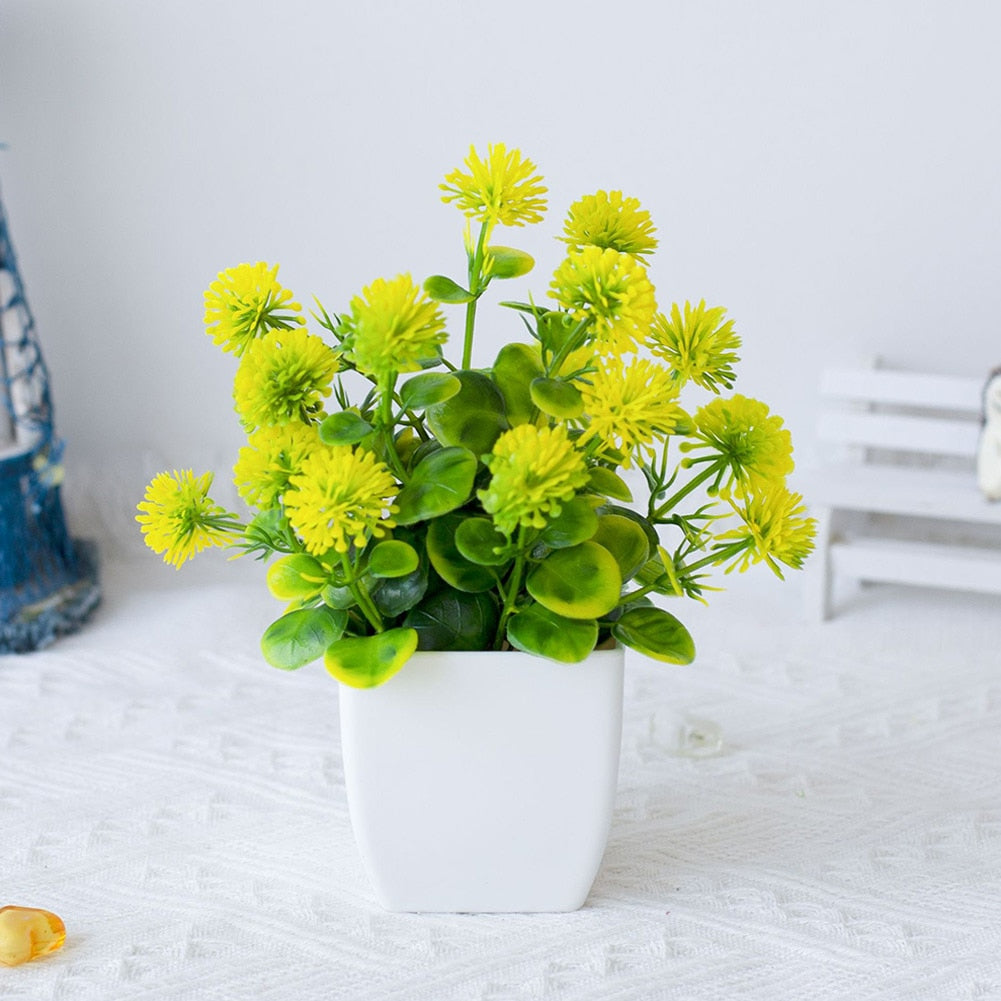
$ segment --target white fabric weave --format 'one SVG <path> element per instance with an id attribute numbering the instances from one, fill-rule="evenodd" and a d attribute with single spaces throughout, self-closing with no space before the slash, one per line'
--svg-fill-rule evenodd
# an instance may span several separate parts
<path id="1" fill-rule="evenodd" d="M 0 902 L 45 907 L 64 917 L 67 946 L 53 957 L 0 972 L 2 999 L 116 1001 L 504 1001 L 508 999 L 897 1001 L 1001 998 L 1001 603 L 989 597 L 875 588 L 831 623 L 800 624 L 794 594 L 748 586 L 682 610 L 700 646 L 699 662 L 686 669 L 629 659 L 618 803 L 604 863 L 585 909 L 565 916 L 389 915 L 375 906 L 354 847 L 345 805 L 337 732 L 336 685 L 317 664 L 290 676 L 266 666 L 257 652 L 258 634 L 280 610 L 265 592 L 259 564 L 196 563 L 176 573 L 151 557 L 104 568 L 105 603 L 85 630 L 35 655 L 0 657 Z M 719 753 L 685 757 L 678 732 L 712 730 L 723 733 Z"/>

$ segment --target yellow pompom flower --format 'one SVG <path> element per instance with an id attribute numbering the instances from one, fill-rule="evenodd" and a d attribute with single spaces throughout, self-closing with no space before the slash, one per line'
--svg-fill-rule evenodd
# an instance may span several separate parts
<path id="1" fill-rule="evenodd" d="M 645 268 L 629 254 L 593 246 L 585 246 L 582 250 L 572 252 L 555 272 L 549 294 L 577 320 L 589 319 L 593 320 L 594 342 L 599 354 L 617 354 L 635 350 L 644 341 L 656 311 L 654 288 L 647 276 Z"/>
<path id="2" fill-rule="evenodd" d="M 146 545 L 155 552 L 163 555 L 164 561 L 178 567 L 203 549 L 226 544 L 230 533 L 237 532 L 242 528 L 236 518 L 213 501 L 208 495 L 214 474 L 207 472 L 197 477 L 189 470 L 159 473 L 147 487 L 143 501 L 137 505 L 141 513 L 135 517 L 141 525 Z"/>
<path id="3" fill-rule="evenodd" d="M 301 327 L 288 330 L 274 330 L 251 344 L 241 360 L 234 382 L 234 399 L 237 411 L 247 429 L 287 424 L 291 422 L 308 422 L 322 412 L 324 399 L 331 394 L 331 381 L 338 370 L 337 354 L 319 337 L 310 334 Z"/>
<path id="4" fill-rule="evenodd" d="M 250 506 L 263 510 L 273 507 L 287 488 L 291 477 L 314 450 L 321 446 L 318 425 L 294 422 L 285 425 L 260 428 L 249 436 L 248 445 L 240 449 L 238 459 L 234 467 L 234 482 L 242 499 Z"/>
<path id="5" fill-rule="evenodd" d="M 765 492 L 781 484 L 793 468 L 791 435 L 780 416 L 770 414 L 766 404 L 738 394 L 729 399 L 717 398 L 697 410 L 694 416 L 695 430 L 691 440 L 681 444 L 682 451 L 708 449 L 710 456 L 688 461 L 717 463 L 719 470 L 714 487 L 726 496 L 735 488 L 742 493 Z"/>
<path id="6" fill-rule="evenodd" d="M 733 320 L 724 320 L 726 310 L 721 307 L 707 309 L 703 300 L 694 308 L 689 302 L 685 302 L 683 314 L 677 303 L 673 304 L 670 317 L 660 313 L 655 316 L 650 333 L 649 345 L 651 352 L 668 363 L 681 383 L 691 381 L 705 389 L 718 393 L 721 386 L 730 389 L 736 377 L 733 366 L 739 361 L 736 351 L 741 342 L 734 330 Z"/>
<path id="7" fill-rule="evenodd" d="M 436 359 L 440 354 L 440 347 L 447 339 L 444 317 L 433 300 L 428 299 L 407 273 L 390 280 L 377 279 L 351 300 L 350 313 L 343 317 L 341 326 L 345 356 L 363 373 L 382 383 L 390 373 L 420 371 L 423 362 Z"/>
<path id="8" fill-rule="evenodd" d="M 750 565 L 764 561 L 780 578 L 784 577 L 778 563 L 800 570 L 814 548 L 816 531 L 816 520 L 804 516 L 806 509 L 802 496 L 781 486 L 752 496 L 739 505 L 732 505 L 743 522 L 742 526 L 721 534 L 716 538 L 720 548 L 729 548 L 735 544 L 744 543 L 732 557 L 732 562 L 726 572 L 736 569 L 743 573 Z"/>
<path id="9" fill-rule="evenodd" d="M 623 196 L 621 191 L 608 192 L 601 190 L 592 195 L 586 195 L 571 205 L 564 226 L 564 236 L 560 238 L 572 250 L 579 250 L 588 245 L 611 249 L 627 254 L 646 264 L 646 257 L 656 249 L 658 241 L 654 237 L 655 228 L 647 211 L 641 209 L 639 199 Z"/>
<path id="10" fill-rule="evenodd" d="M 277 282 L 278 267 L 259 262 L 253 265 L 243 264 L 220 273 L 204 294 L 206 331 L 223 350 L 241 355 L 254 340 L 273 329 L 285 330 L 304 325 L 300 303 L 291 301 L 292 293 Z"/>
<path id="11" fill-rule="evenodd" d="M 498 530 L 509 536 L 520 526 L 543 528 L 548 519 L 561 513 L 561 505 L 587 484 L 589 475 L 583 453 L 577 449 L 562 426 L 540 428 L 531 424 L 521 424 L 505 432 L 497 439 L 491 454 L 484 456 L 483 461 L 490 468 L 491 478 L 486 488 L 477 492 L 485 510 L 491 514 Z"/>
<path id="12" fill-rule="evenodd" d="M 317 448 L 303 461 L 300 470 L 289 478 L 289 487 L 284 496 L 284 505 L 292 526 L 310 554 L 321 555 L 331 550 L 346 554 L 352 544 L 359 548 L 364 547 L 369 536 L 381 537 L 396 524 L 391 516 L 398 510 L 391 502 L 398 490 L 396 482 L 387 467 L 366 449 L 343 445 Z"/>
<path id="13" fill-rule="evenodd" d="M 596 438 L 602 443 L 602 452 L 613 448 L 624 456 L 623 466 L 630 467 L 632 450 L 647 448 L 671 434 L 689 429 L 689 418 L 677 401 L 679 386 L 668 370 L 650 360 L 638 358 L 628 364 L 612 359 L 600 363 L 597 371 L 590 374 L 580 384 L 586 418 L 586 429 L 581 444 Z"/>
<path id="14" fill-rule="evenodd" d="M 547 204 L 543 196 L 547 191 L 534 163 L 523 156 L 518 149 L 507 150 L 505 143 L 489 144 L 486 159 L 481 159 L 473 146 L 464 162 L 468 173 L 457 168 L 446 175 L 445 182 L 438 187 L 445 192 L 441 199 L 447 203 L 454 202 L 466 216 L 484 223 L 517 226 L 536 223 L 542 220 Z"/>

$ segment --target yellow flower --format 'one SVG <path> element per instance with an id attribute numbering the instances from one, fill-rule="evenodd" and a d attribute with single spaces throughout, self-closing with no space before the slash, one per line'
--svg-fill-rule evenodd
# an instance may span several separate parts
<path id="1" fill-rule="evenodd" d="M 720 468 L 714 487 L 727 495 L 735 486 L 740 492 L 760 492 L 769 490 L 782 483 L 793 468 L 791 436 L 780 416 L 770 414 L 766 404 L 738 394 L 729 399 L 717 398 L 696 411 L 694 441 L 682 443 L 682 451 L 707 448 L 712 455 L 688 462 L 717 462 Z"/>
<path id="2" fill-rule="evenodd" d="M 213 480 L 213 473 L 207 472 L 196 478 L 191 469 L 158 474 L 147 487 L 144 500 L 137 505 L 141 513 L 135 517 L 141 525 L 146 545 L 155 552 L 164 554 L 164 561 L 178 567 L 205 548 L 225 545 L 228 534 L 240 528 L 234 517 L 207 496 Z"/>
<path id="3" fill-rule="evenodd" d="M 703 388 L 718 393 L 721 386 L 730 389 L 736 377 L 733 367 L 739 360 L 736 351 L 741 343 L 731 319 L 724 322 L 725 308 L 715 307 L 707 310 L 703 299 L 695 308 L 686 301 L 683 315 L 677 303 L 673 304 L 670 318 L 659 313 L 654 317 L 649 345 L 652 352 L 669 363 L 681 383 L 692 381 Z"/>
<path id="4" fill-rule="evenodd" d="M 241 355 L 252 341 L 273 329 L 289 329 L 306 323 L 300 314 L 301 304 L 291 301 L 292 293 L 277 282 L 278 267 L 260 262 L 254 265 L 242 264 L 220 273 L 204 294 L 206 331 L 223 350 Z"/>
<path id="5" fill-rule="evenodd" d="M 465 215 L 484 223 L 518 226 L 537 223 L 542 220 L 547 204 L 546 199 L 542 197 L 547 191 L 534 163 L 526 158 L 516 148 L 508 151 L 503 143 L 489 145 L 486 159 L 482 160 L 472 146 L 465 162 L 468 174 L 457 168 L 445 176 L 445 182 L 438 187 L 446 193 L 441 199 L 447 203 L 454 201 Z"/>
<path id="6" fill-rule="evenodd" d="M 359 548 L 364 547 L 369 535 L 380 537 L 396 524 L 391 517 L 398 510 L 391 502 L 398 489 L 390 471 L 366 449 L 342 445 L 315 449 L 302 463 L 300 471 L 291 476 L 283 501 L 290 521 L 309 553 L 320 556 L 332 549 L 339 553 L 346 553 L 352 544 Z"/>
<path id="7" fill-rule="evenodd" d="M 619 360 L 610 360 L 599 363 L 598 370 L 586 377 L 589 383 L 580 382 L 586 417 L 586 431 L 581 443 L 597 438 L 602 442 L 603 450 L 614 449 L 622 453 L 625 467 L 631 466 L 630 455 L 634 449 L 647 447 L 678 430 L 687 430 L 689 418 L 677 402 L 679 387 L 668 370 L 646 359 L 636 359 L 627 365 Z"/>
<path id="8" fill-rule="evenodd" d="M 426 297 L 407 273 L 389 281 L 378 278 L 351 301 L 351 311 L 342 321 L 345 355 L 363 373 L 381 382 L 393 372 L 409 372 L 421 370 L 423 362 L 438 358 L 441 346 L 447 338 L 444 317 L 434 302 Z"/>
<path id="9" fill-rule="evenodd" d="M 588 471 L 583 454 L 577 450 L 562 426 L 540 428 L 530 424 L 522 424 L 504 433 L 497 439 L 491 454 L 482 457 L 492 476 L 486 488 L 477 492 L 485 510 L 491 514 L 497 529 L 509 536 L 520 526 L 543 528 L 548 518 L 559 514 L 562 504 L 588 483 Z"/>
<path id="10" fill-rule="evenodd" d="M 644 340 L 656 311 L 654 288 L 648 278 L 644 267 L 628 254 L 593 246 L 585 246 L 582 250 L 572 252 L 554 274 L 549 294 L 577 320 L 592 319 L 596 349 L 603 354 L 618 354 L 635 350 Z"/>
<path id="11" fill-rule="evenodd" d="M 802 496 L 779 486 L 747 499 L 740 506 L 732 505 L 744 524 L 717 537 L 721 549 L 727 543 L 744 543 L 744 548 L 736 554 L 726 572 L 736 569 L 743 573 L 750 565 L 763 561 L 782 579 L 782 572 L 777 563 L 782 563 L 794 569 L 800 569 L 814 547 L 816 531 L 816 520 L 803 516 L 806 509 Z"/>
<path id="12" fill-rule="evenodd" d="M 338 369 L 337 355 L 321 338 L 308 334 L 302 327 L 288 330 L 274 330 L 251 344 L 241 360 L 234 382 L 234 398 L 237 410 L 247 429 L 299 422 L 307 422 L 322 411 L 323 401 L 331 392 L 331 381 Z"/>
<path id="13" fill-rule="evenodd" d="M 320 445 L 319 430 L 316 425 L 293 422 L 282 426 L 272 426 L 261 428 L 250 435 L 248 445 L 240 449 L 239 456 L 234 468 L 234 480 L 240 495 L 249 506 L 264 510 L 273 507 L 287 488 L 291 475 L 298 471 L 305 459 Z"/>
<path id="14" fill-rule="evenodd" d="M 648 263 L 645 257 L 655 250 L 658 241 L 653 236 L 655 230 L 648 212 L 641 209 L 639 199 L 624 196 L 621 191 L 607 192 L 603 190 L 583 197 L 571 205 L 564 227 L 565 236 L 560 238 L 574 251 L 588 245 L 611 249 L 631 255 L 644 264 Z"/>

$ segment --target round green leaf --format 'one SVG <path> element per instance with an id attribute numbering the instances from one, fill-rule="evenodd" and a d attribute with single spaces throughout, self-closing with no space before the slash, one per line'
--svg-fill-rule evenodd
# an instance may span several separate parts
<path id="1" fill-rule="evenodd" d="M 530 395 L 533 403 L 546 414 L 561 420 L 575 419 L 583 413 L 584 405 L 581 393 L 572 383 L 558 379 L 535 378 L 530 385 Z"/>
<path id="2" fill-rule="evenodd" d="M 268 663 L 283 670 L 295 670 L 322 657 L 327 647 L 342 637 L 347 620 L 346 612 L 321 606 L 289 612 L 271 624 L 265 632 L 261 641 L 261 650 Z"/>
<path id="3" fill-rule="evenodd" d="M 492 278 L 507 279 L 523 276 L 533 269 L 535 262 L 533 257 L 526 252 L 513 248 L 501 246 L 488 246 L 486 252 L 492 260 L 491 268 L 489 273 Z"/>
<path id="4" fill-rule="evenodd" d="M 426 543 L 428 555 L 433 567 L 446 583 L 459 590 L 472 593 L 491 590 L 496 584 L 495 575 L 486 568 L 471 561 L 462 555 L 455 543 L 455 536 L 464 519 L 460 515 L 450 514 L 431 521 L 428 528 Z"/>
<path id="5" fill-rule="evenodd" d="M 398 495 L 395 502 L 399 509 L 395 517 L 397 524 L 406 526 L 442 515 L 459 507 L 468 500 L 472 491 L 477 468 L 477 458 L 463 447 L 450 446 L 427 454 L 415 467 L 410 480 Z"/>
<path id="6" fill-rule="evenodd" d="M 602 515 L 611 514 L 619 515 L 632 521 L 642 529 L 646 536 L 651 554 L 656 553 L 661 543 L 655 527 L 642 515 L 630 508 L 611 504 L 601 506 L 599 513 Z"/>
<path id="7" fill-rule="evenodd" d="M 406 615 L 404 625 L 414 628 L 418 635 L 418 650 L 483 650 L 492 647 L 499 619 L 496 599 L 488 592 L 468 593 L 447 587 L 427 597 Z"/>
<path id="8" fill-rule="evenodd" d="M 366 571 L 376 577 L 385 578 L 398 578 L 411 573 L 417 569 L 419 561 L 418 552 L 406 542 L 394 539 L 378 542 L 369 555 Z"/>
<path id="9" fill-rule="evenodd" d="M 510 619 L 507 626 L 507 637 L 512 646 L 520 650 L 562 662 L 575 663 L 584 660 L 594 649 L 598 636 L 598 623 L 593 619 L 572 619 L 561 616 L 537 603 L 532 603 Z"/>
<path id="10" fill-rule="evenodd" d="M 637 574 L 651 556 L 647 536 L 642 527 L 635 521 L 622 515 L 613 513 L 601 515 L 597 520 L 597 530 L 592 539 L 611 552 L 619 566 L 623 581 L 627 581 Z"/>
<path id="11" fill-rule="evenodd" d="M 478 457 L 489 452 L 499 435 L 509 427 L 504 410 L 504 400 L 499 389 L 486 374 L 470 370 L 465 370 L 453 374 L 461 383 L 461 390 L 448 400 L 428 407 L 425 414 L 428 425 L 436 437 L 443 445 L 464 447 Z"/>
<path id="12" fill-rule="evenodd" d="M 426 372 L 415 375 L 402 384 L 400 388 L 400 398 L 405 410 L 422 410 L 431 405 L 445 401 L 459 392 L 461 385 L 458 379 L 447 373 Z"/>
<path id="13" fill-rule="evenodd" d="M 692 662 L 695 656 L 694 641 L 685 627 L 676 617 L 659 608 L 649 606 L 632 608 L 626 611 L 612 627 L 612 635 L 625 645 L 654 659 L 677 664 L 687 664 Z"/>
<path id="14" fill-rule="evenodd" d="M 401 577 L 377 580 L 372 586 L 370 593 L 379 611 L 388 618 L 394 618 L 417 605 L 427 592 L 429 582 L 428 565 L 422 562 L 413 572 Z"/>
<path id="15" fill-rule="evenodd" d="M 552 549 L 568 548 L 590 539 L 598 528 L 598 518 L 591 504 L 585 497 L 577 496 L 563 504 L 559 515 L 550 520 L 539 536 L 539 541 Z"/>
<path id="16" fill-rule="evenodd" d="M 326 584 L 321 590 L 319 596 L 327 606 L 336 609 L 347 609 L 353 607 L 356 603 L 356 599 L 350 588 L 345 586 L 337 586 L 330 584 Z"/>
<path id="17" fill-rule="evenodd" d="M 634 499 L 626 482 L 610 469 L 602 466 L 592 467 L 589 473 L 589 487 L 596 492 L 610 498 L 630 502 Z"/>
<path id="18" fill-rule="evenodd" d="M 592 541 L 586 541 L 570 548 L 556 550 L 535 566 L 526 579 L 527 590 L 534 599 L 554 613 L 575 619 L 601 618 L 619 603 L 622 583 L 617 562 L 609 551 Z"/>
<path id="19" fill-rule="evenodd" d="M 503 534 L 497 531 L 492 522 L 488 518 L 476 517 L 463 520 L 457 527 L 455 533 L 455 545 L 461 555 L 471 562 L 485 566 L 500 566 L 510 561 L 511 557 L 509 541 Z"/>
<path id="20" fill-rule="evenodd" d="M 434 275 L 429 277 L 424 281 L 423 288 L 427 295 L 436 301 L 453 304 L 461 304 L 470 302 L 476 297 L 453 280 L 443 275 Z"/>
<path id="21" fill-rule="evenodd" d="M 533 380 L 542 376 L 544 371 L 539 351 L 526 344 L 515 342 L 504 345 L 498 354 L 492 369 L 492 377 L 502 393 L 508 422 L 513 426 L 533 421 L 538 411 L 531 398 L 530 387 Z"/>
<path id="22" fill-rule="evenodd" d="M 382 684 L 400 670 L 417 648 L 418 637 L 415 630 L 401 627 L 364 637 L 348 637 L 340 639 L 328 646 L 324 656 L 325 667 L 332 676 L 342 683 L 355 688 L 370 688 Z"/>
<path id="23" fill-rule="evenodd" d="M 321 441 L 328 445 L 352 445 L 360 442 L 373 432 L 374 428 L 357 413 L 351 410 L 337 412 L 326 417 L 321 424 L 319 431 Z"/>
<path id="24" fill-rule="evenodd" d="M 266 583 L 269 590 L 274 597 L 284 601 L 301 600 L 318 595 L 330 576 L 327 570 L 314 558 L 305 554 L 295 554 L 278 558 L 267 570 Z"/>

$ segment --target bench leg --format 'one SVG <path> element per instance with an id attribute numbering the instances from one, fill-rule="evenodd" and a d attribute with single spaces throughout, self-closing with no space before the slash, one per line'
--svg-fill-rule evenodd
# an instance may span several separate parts
<path id="1" fill-rule="evenodd" d="M 804 582 L 804 594 L 807 615 L 814 621 L 824 621 L 830 617 L 832 610 L 832 571 L 830 555 L 832 512 L 829 507 L 813 507 L 810 512 L 817 522 L 816 547 L 807 564 Z"/>

